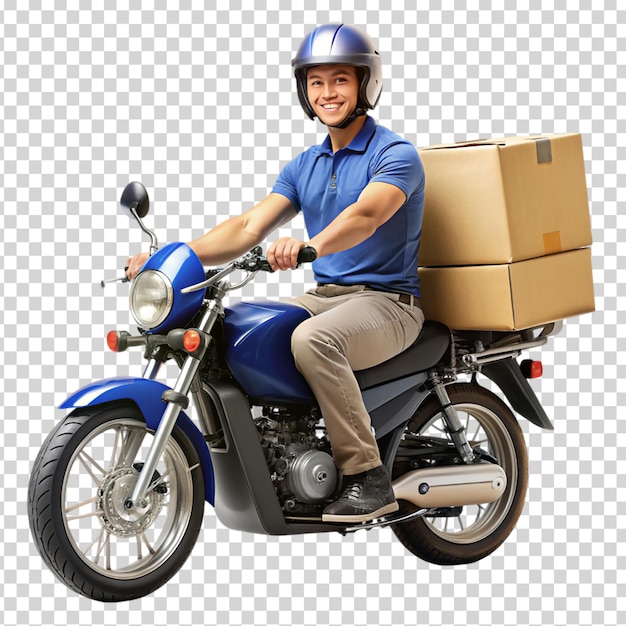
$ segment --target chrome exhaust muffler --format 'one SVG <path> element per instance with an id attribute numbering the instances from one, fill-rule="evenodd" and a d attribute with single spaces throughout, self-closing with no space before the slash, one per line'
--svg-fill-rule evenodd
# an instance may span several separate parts
<path id="1" fill-rule="evenodd" d="M 406 500 L 421 508 L 433 508 L 452 507 L 491 503 L 500 498 L 506 489 L 507 482 L 505 472 L 499 465 L 488 463 L 481 464 L 434 467 L 414 470 L 393 481 L 392 485 L 396 499 Z"/>

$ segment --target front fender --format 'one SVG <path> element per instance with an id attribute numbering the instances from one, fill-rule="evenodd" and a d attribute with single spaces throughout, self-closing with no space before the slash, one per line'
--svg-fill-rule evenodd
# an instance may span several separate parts
<path id="1" fill-rule="evenodd" d="M 114 402 L 129 400 L 137 406 L 144 418 L 149 429 L 156 431 L 163 415 L 166 405 L 161 399 L 164 391 L 171 389 L 162 383 L 149 379 L 128 377 L 101 380 L 88 384 L 72 394 L 59 407 L 63 409 L 80 408 Z M 204 478 L 205 488 L 205 499 L 214 506 L 214 480 L 212 463 L 205 440 L 202 434 L 187 415 L 181 411 L 176 424 L 189 439 L 197 451 Z"/>

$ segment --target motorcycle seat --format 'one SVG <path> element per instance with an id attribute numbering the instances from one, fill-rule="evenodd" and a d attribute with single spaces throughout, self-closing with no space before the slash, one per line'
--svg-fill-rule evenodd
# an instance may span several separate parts
<path id="1" fill-rule="evenodd" d="M 432 321 L 426 321 L 418 338 L 411 346 L 396 356 L 376 366 L 355 372 L 361 391 L 427 370 L 437 365 L 447 351 L 450 344 L 450 331 L 445 325 Z"/>

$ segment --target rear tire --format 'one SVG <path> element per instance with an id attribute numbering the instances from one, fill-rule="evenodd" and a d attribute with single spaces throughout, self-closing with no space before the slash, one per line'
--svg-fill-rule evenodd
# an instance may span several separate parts
<path id="1" fill-rule="evenodd" d="M 520 426 L 509 408 L 494 394 L 477 384 L 463 383 L 447 386 L 448 394 L 465 428 L 470 445 L 477 446 L 495 458 L 506 474 L 507 486 L 501 498 L 490 504 L 463 507 L 460 511 L 450 511 L 451 517 L 420 517 L 393 527 L 394 533 L 408 550 L 423 560 L 440 565 L 458 565 L 478 561 L 495 551 L 510 535 L 523 509 L 528 481 L 528 460 L 526 444 Z M 425 446 L 427 437 L 448 438 L 450 450 L 454 447 L 445 429 L 439 401 L 433 396 L 421 405 L 407 425 L 406 433 L 423 437 Z M 394 479 L 411 469 L 401 455 L 402 441 L 392 468 Z M 413 504 L 401 500 L 400 510 L 407 513 L 416 509 Z"/>
<path id="2" fill-rule="evenodd" d="M 155 473 L 144 507 L 129 515 L 122 504 L 132 490 L 141 467 L 138 463 L 145 455 L 153 437 L 138 410 L 131 404 L 85 408 L 74 411 L 61 421 L 48 437 L 38 455 L 31 476 L 28 495 L 28 511 L 33 539 L 46 564 L 69 588 L 87 597 L 104 602 L 129 600 L 149 594 L 169 580 L 183 565 L 194 546 L 203 520 L 204 500 L 204 482 L 197 452 L 183 432 L 175 428 Z"/>

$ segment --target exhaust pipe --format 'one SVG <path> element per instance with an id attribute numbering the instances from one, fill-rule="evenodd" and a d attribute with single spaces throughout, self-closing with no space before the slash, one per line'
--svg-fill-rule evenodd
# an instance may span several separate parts
<path id="1" fill-rule="evenodd" d="M 393 481 L 392 485 L 396 499 L 406 500 L 421 508 L 438 508 L 490 503 L 500 498 L 504 492 L 507 482 L 505 472 L 499 465 L 488 463 L 479 464 L 437 467 L 414 470 Z"/>

